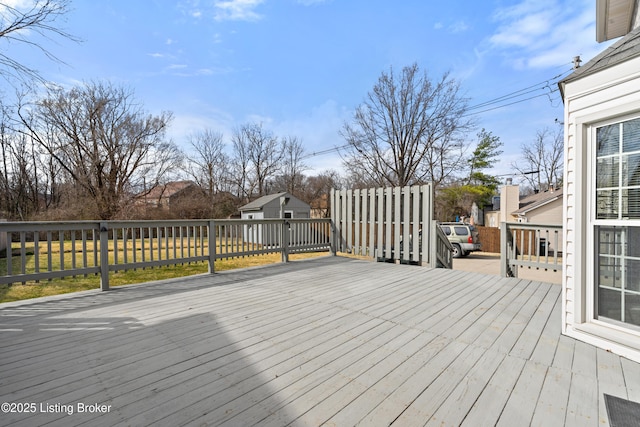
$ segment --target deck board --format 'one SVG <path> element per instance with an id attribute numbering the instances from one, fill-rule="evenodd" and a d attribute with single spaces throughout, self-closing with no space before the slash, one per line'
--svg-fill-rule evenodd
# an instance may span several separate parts
<path id="1" fill-rule="evenodd" d="M 560 334 L 561 289 L 559 285 L 466 272 L 326 257 L 314 260 L 123 287 L 109 292 L 88 292 L 0 305 L 0 397 L 7 402 L 57 403 L 76 407 L 78 402 L 112 405 L 109 413 L 66 413 L 0 414 L 0 425 L 36 426 L 113 425 L 340 425 L 505 425 L 608 425 L 603 393 L 640 401 L 640 365 Z"/>

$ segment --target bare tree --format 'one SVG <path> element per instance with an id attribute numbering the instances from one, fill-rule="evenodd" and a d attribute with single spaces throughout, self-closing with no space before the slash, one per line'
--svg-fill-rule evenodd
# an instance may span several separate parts
<path id="1" fill-rule="evenodd" d="M 520 161 L 511 165 L 535 190 L 542 191 L 546 190 L 551 186 L 560 185 L 563 173 L 563 151 L 564 147 L 562 130 L 555 131 L 546 128 L 537 131 L 535 139 L 532 144 L 522 144 L 522 155 Z"/>
<path id="2" fill-rule="evenodd" d="M 242 126 L 234 132 L 232 139 L 234 147 L 235 179 L 237 186 L 243 197 L 262 196 L 268 193 L 270 181 L 275 178 L 281 168 L 281 164 L 284 154 L 283 144 L 270 132 L 264 129 L 261 124 L 250 123 Z"/>
<path id="3" fill-rule="evenodd" d="M 235 192 L 237 197 L 244 201 L 248 201 L 253 192 L 252 183 L 250 179 L 249 160 L 249 144 L 248 139 L 244 132 L 243 132 L 241 128 L 235 130 L 232 136 L 233 151 L 232 170 L 231 174 L 233 183 L 236 189 Z"/>
<path id="4" fill-rule="evenodd" d="M 39 192 L 37 174 L 34 156 L 35 156 L 34 148 L 25 136 L 11 132 L 7 132 L 7 128 L 3 126 L 0 132 L 0 154 L 2 158 L 2 167 L 3 171 L 1 179 L 5 214 L 11 219 L 26 220 L 33 214 L 39 210 Z"/>
<path id="5" fill-rule="evenodd" d="M 41 41 L 57 36 L 75 41 L 79 40 L 58 26 L 56 22 L 69 12 L 69 0 L 42 0 L 30 2 L 23 2 L 21 6 L 12 6 L 6 3 L 0 4 L 0 41 L 4 41 L 6 45 L 13 44 L 23 51 L 28 48 L 38 51 L 51 60 L 59 63 L 63 62 L 43 45 Z M 6 47 L 0 50 L 0 74 L 8 80 L 16 79 L 23 82 L 35 80 L 44 81 L 40 73 L 35 69 L 14 59 L 8 53 Z M 43 40 L 38 40 L 34 35 L 38 36 Z"/>
<path id="6" fill-rule="evenodd" d="M 188 140 L 193 152 L 186 155 L 187 164 L 185 169 L 188 175 L 193 178 L 198 185 L 206 191 L 211 201 L 213 201 L 214 195 L 222 190 L 223 186 L 229 179 L 229 159 L 224 150 L 223 134 L 210 129 L 207 129 L 202 131 L 189 135 Z"/>
<path id="7" fill-rule="evenodd" d="M 328 170 L 317 175 L 307 177 L 304 181 L 303 192 L 300 198 L 310 204 L 315 213 L 324 218 L 330 217 L 331 207 L 330 193 L 332 189 L 341 188 L 341 177 L 335 170 Z"/>
<path id="8" fill-rule="evenodd" d="M 301 140 L 297 137 L 290 136 L 284 139 L 282 143 L 283 147 L 282 176 L 285 186 L 284 190 L 294 195 L 299 196 L 302 191 L 304 177 L 303 173 L 308 167 L 304 162 L 304 157 L 305 151 Z"/>
<path id="9" fill-rule="evenodd" d="M 428 181 L 437 186 L 465 165 L 463 137 L 474 125 L 473 120 L 465 116 L 468 100 L 461 96 L 459 84 L 445 73 L 439 81 L 432 82 L 426 73 L 421 73 L 416 63 L 403 69 L 398 81 L 392 70 L 388 73 L 383 72 L 372 91 L 368 93 L 365 102 L 358 107 L 352 123 L 344 125 L 342 133 L 350 147 L 344 159 L 346 168 L 360 179 L 382 185 L 403 186 Z"/>
<path id="10" fill-rule="evenodd" d="M 90 83 L 67 90 L 56 88 L 49 89 L 48 96 L 31 106 L 21 104 L 18 113 L 28 135 L 36 141 L 68 175 L 77 189 L 90 200 L 97 216 L 102 219 L 115 218 L 135 193 L 155 185 L 177 167 L 179 153 L 174 144 L 165 140 L 165 132 L 172 116 L 168 111 L 156 116 L 145 113 L 140 105 L 135 102 L 132 92 L 106 83 Z"/>

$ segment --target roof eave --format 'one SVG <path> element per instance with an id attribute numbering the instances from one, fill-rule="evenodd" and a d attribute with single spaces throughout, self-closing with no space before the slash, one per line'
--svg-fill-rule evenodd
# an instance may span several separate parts
<path id="1" fill-rule="evenodd" d="M 596 41 L 602 42 L 626 35 L 633 28 L 633 24 L 636 0 L 596 0 Z"/>

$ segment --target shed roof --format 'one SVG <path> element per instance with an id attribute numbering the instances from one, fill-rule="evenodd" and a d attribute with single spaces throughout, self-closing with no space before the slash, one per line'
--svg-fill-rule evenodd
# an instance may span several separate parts
<path id="1" fill-rule="evenodd" d="M 273 201 L 278 199 L 283 196 L 285 196 L 299 200 L 293 196 L 286 192 L 282 192 L 263 196 L 239 208 L 240 211 L 258 211 L 262 209 L 266 205 Z M 300 202 L 304 203 L 303 201 Z"/>

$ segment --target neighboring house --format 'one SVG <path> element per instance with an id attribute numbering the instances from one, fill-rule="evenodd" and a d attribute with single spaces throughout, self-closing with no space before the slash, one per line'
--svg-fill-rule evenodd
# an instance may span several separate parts
<path id="1" fill-rule="evenodd" d="M 208 197 L 206 191 L 193 181 L 175 181 L 155 186 L 147 191 L 136 196 L 135 205 L 139 215 L 146 217 L 158 218 L 162 217 L 185 218 L 206 218 L 213 214 L 213 206 L 220 198 L 215 201 Z"/>
<path id="2" fill-rule="evenodd" d="M 563 225 L 563 193 L 562 189 L 551 189 L 546 191 L 536 193 L 521 199 L 519 203 L 519 208 L 511 213 L 517 222 L 524 223 L 542 224 L 559 225 Z"/>
<path id="3" fill-rule="evenodd" d="M 204 192 L 197 184 L 192 181 L 175 181 L 155 186 L 146 193 L 138 196 L 138 200 L 143 202 L 146 206 L 168 210 L 189 198 L 196 197 L 201 198 Z"/>
<path id="4" fill-rule="evenodd" d="M 502 222 L 514 222 L 540 224 L 563 225 L 563 204 L 562 189 L 552 190 L 537 193 L 521 198 L 519 192 L 519 186 L 508 184 L 500 187 L 499 210 L 488 211 L 485 215 L 485 226 L 490 227 L 498 228 Z"/>
<path id="5" fill-rule="evenodd" d="M 239 208 L 243 220 L 294 218 L 298 219 L 301 218 L 306 219 L 310 218 L 311 209 L 309 204 L 285 192 L 283 192 L 261 197 Z M 280 240 L 281 236 L 267 225 L 259 224 L 246 224 L 243 229 L 246 242 L 267 245 L 277 244 Z"/>
<path id="6" fill-rule="evenodd" d="M 640 55 L 639 0 L 597 0 L 597 40 L 602 41 L 620 36 L 625 36 L 559 83 L 565 107 L 564 227 L 563 292 L 562 332 L 568 335 L 640 362 Z"/>

